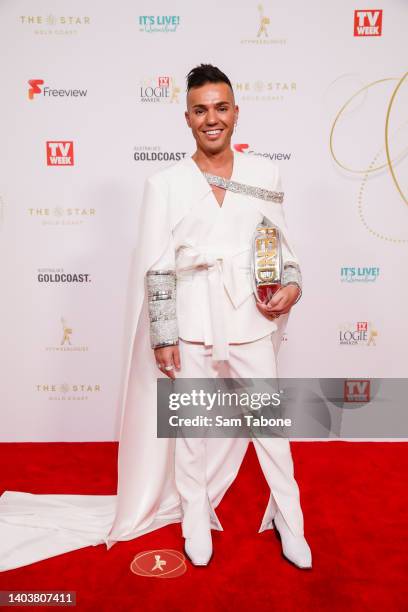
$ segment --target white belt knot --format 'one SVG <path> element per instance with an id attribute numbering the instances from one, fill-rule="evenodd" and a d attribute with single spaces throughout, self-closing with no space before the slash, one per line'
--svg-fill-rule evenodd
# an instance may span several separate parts
<path id="1" fill-rule="evenodd" d="M 241 249 L 231 254 L 225 254 L 217 256 L 207 252 L 203 249 L 191 247 L 183 247 L 178 252 L 176 267 L 176 273 L 180 273 L 194 270 L 198 271 L 202 269 L 207 271 L 211 323 L 213 338 L 213 360 L 228 360 L 229 356 L 227 326 L 224 315 L 224 287 L 227 292 L 234 307 L 238 308 L 247 297 L 253 292 L 248 275 L 248 265 L 243 265 L 243 256 L 247 259 L 250 248 Z"/>

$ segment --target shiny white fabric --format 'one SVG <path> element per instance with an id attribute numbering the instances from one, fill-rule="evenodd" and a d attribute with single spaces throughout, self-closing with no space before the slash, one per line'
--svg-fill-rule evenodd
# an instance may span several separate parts
<path id="1" fill-rule="evenodd" d="M 156 378 L 161 376 L 156 367 L 153 352 L 150 347 L 148 314 L 145 287 L 145 274 L 163 255 L 182 221 L 192 219 L 190 212 L 198 210 L 211 189 L 194 162 L 189 158 L 155 175 L 146 182 L 137 243 L 134 250 L 130 269 L 128 307 L 124 324 L 123 363 L 120 404 L 121 418 L 118 464 L 118 490 L 116 496 L 95 496 L 50 494 L 44 495 L 7 491 L 0 497 L 0 570 L 7 570 L 90 545 L 104 544 L 109 548 L 116 542 L 132 539 L 171 523 L 179 522 L 182 518 L 180 500 L 174 479 L 174 440 L 156 439 Z M 211 453 L 211 460 L 207 466 L 208 491 L 213 508 L 217 506 L 239 470 L 248 442 L 242 439 L 218 439 Z M 272 163 L 235 153 L 234 164 L 234 180 L 270 189 L 277 189 L 277 169 Z M 282 229 L 292 260 L 296 257 L 291 249 L 281 205 L 246 197 L 245 203 L 267 217 Z M 273 344 L 277 350 L 288 315 L 279 319 L 277 332 L 273 334 Z M 261 529 L 273 528 L 270 523 L 263 523 Z M 213 528 L 219 528 L 217 521 L 213 518 Z M 241 307 L 235 310 L 238 322 Z M 185 319 L 180 312 L 182 326 Z"/>

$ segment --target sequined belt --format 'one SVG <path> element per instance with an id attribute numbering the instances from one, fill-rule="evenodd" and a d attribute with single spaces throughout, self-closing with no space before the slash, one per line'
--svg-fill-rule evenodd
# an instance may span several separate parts
<path id="1" fill-rule="evenodd" d="M 238 308 L 248 297 L 253 292 L 248 274 L 249 265 L 242 265 L 249 260 L 250 247 L 226 254 L 207 252 L 205 248 L 195 247 L 183 247 L 178 250 L 176 261 L 176 274 L 180 276 L 183 272 L 196 271 L 204 271 L 207 277 L 211 324 L 213 339 L 213 360 L 229 360 L 227 325 L 224 315 L 225 289 L 228 294 L 234 307 Z"/>

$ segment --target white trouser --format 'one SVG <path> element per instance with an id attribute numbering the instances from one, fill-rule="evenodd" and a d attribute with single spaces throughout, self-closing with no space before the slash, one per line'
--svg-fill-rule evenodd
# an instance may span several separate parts
<path id="1" fill-rule="evenodd" d="M 229 345 L 229 361 L 212 361 L 212 346 L 206 346 L 200 342 L 189 342 L 179 339 L 181 366 L 178 377 L 188 378 L 276 378 L 276 361 L 271 336 L 269 335 L 253 342 Z M 303 516 L 300 504 L 299 489 L 295 479 L 289 440 L 285 438 L 266 438 L 252 438 L 258 459 L 270 489 L 269 509 L 272 516 L 279 510 L 294 535 L 303 535 Z M 183 513 L 182 529 L 184 537 L 189 537 L 194 526 L 199 523 L 209 527 L 212 508 L 207 491 L 206 474 L 206 460 L 207 438 L 191 438 L 177 437 L 175 448 L 175 479 L 177 488 L 181 498 Z M 217 439 L 212 439 L 211 444 L 217 443 Z"/>

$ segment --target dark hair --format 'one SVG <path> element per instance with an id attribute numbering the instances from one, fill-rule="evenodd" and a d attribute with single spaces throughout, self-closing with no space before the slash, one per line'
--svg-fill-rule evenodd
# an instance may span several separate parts
<path id="1" fill-rule="evenodd" d="M 191 88 L 200 87 L 209 82 L 213 83 L 224 82 L 232 89 L 231 83 L 228 77 L 218 68 L 210 64 L 201 64 L 190 70 L 187 76 L 187 93 Z"/>

